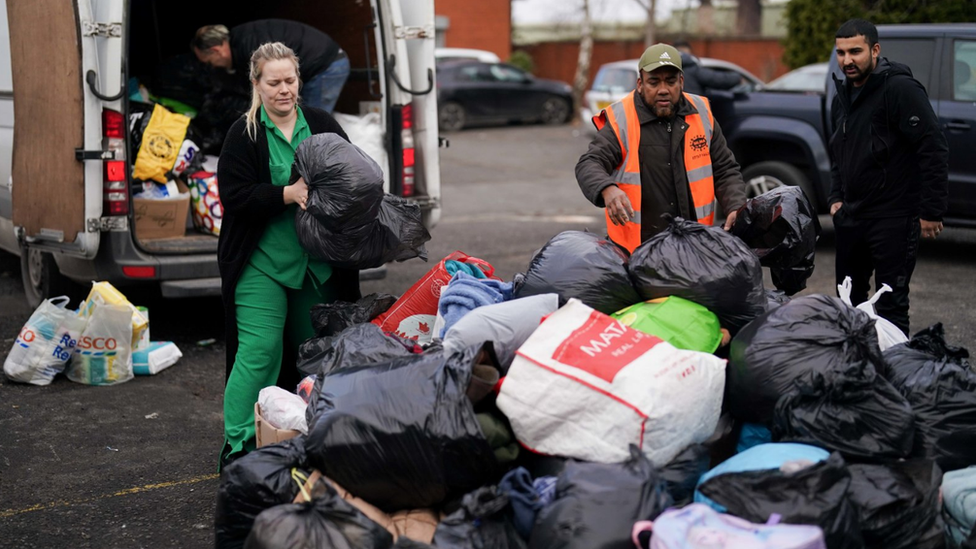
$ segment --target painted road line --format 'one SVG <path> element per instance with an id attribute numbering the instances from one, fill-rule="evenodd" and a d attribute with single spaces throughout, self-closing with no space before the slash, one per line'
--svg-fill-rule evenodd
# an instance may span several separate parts
<path id="1" fill-rule="evenodd" d="M 129 488 L 114 493 L 101 495 L 86 499 L 72 500 L 62 500 L 34 505 L 29 507 L 17 509 L 9 509 L 0 511 L 0 519 L 7 518 L 18 515 L 33 512 L 88 503 L 110 498 L 124 496 L 179 486 L 203 482 L 219 478 L 219 474 L 211 474 L 187 479 L 146 485 Z"/>

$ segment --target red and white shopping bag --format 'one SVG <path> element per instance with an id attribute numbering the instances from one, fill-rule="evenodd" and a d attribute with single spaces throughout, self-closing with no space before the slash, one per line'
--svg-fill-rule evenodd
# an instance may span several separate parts
<path id="1" fill-rule="evenodd" d="M 501 387 L 497 402 L 498 408 L 508 416 L 517 439 L 528 448 L 542 453 L 605 463 L 622 462 L 629 457 L 628 444 L 637 444 L 655 465 L 663 466 L 690 444 L 703 442 L 713 433 L 719 418 L 724 390 L 726 361 L 706 353 L 678 349 L 658 338 L 627 327 L 572 298 L 569 303 L 547 318 L 520 349 Z"/>
<path id="2" fill-rule="evenodd" d="M 395 333 L 402 337 L 415 340 L 420 344 L 426 344 L 432 340 L 441 290 L 449 283 L 453 275 L 446 267 L 448 260 L 475 265 L 489 278 L 493 276 L 494 270 L 489 263 L 481 259 L 469 256 L 463 252 L 455 251 L 444 258 L 433 267 L 399 298 L 389 310 L 375 318 L 372 323 L 380 326 L 383 331 Z"/>

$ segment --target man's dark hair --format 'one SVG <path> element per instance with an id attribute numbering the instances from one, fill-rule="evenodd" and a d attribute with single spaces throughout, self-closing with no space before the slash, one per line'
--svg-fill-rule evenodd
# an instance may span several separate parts
<path id="1" fill-rule="evenodd" d="M 676 48 L 676 49 L 684 47 L 690 50 L 692 49 L 690 44 L 688 41 L 684 40 L 679 40 L 674 42 L 673 42 L 672 46 Z"/>
<path id="2" fill-rule="evenodd" d="M 869 48 L 873 48 L 879 41 L 878 32 L 876 26 L 870 22 L 863 19 L 854 18 L 849 20 L 842 24 L 836 33 L 834 38 L 852 38 L 860 35 L 865 37 L 868 44 Z"/>

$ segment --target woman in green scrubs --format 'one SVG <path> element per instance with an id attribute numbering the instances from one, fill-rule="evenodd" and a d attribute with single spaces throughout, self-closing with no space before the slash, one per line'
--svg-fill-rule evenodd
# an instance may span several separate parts
<path id="1" fill-rule="evenodd" d="M 224 447 L 220 457 L 222 466 L 255 448 L 254 407 L 260 390 L 277 382 L 287 344 L 293 350 L 314 335 L 309 313 L 312 306 L 340 299 L 353 301 L 359 297 L 358 274 L 338 273 L 329 264 L 311 257 L 299 244 L 295 228 L 296 209 L 305 207 L 309 191 L 303 178 L 290 182 L 295 152 L 303 140 L 314 134 L 332 132 L 349 139 L 327 112 L 298 106 L 300 84 L 298 59 L 286 45 L 268 42 L 253 53 L 250 64 L 253 93 L 251 110 L 229 130 L 219 162 L 218 181 L 224 216 L 218 251 L 225 307 L 229 311 L 228 336 L 228 363 L 233 355 L 224 395 Z"/>

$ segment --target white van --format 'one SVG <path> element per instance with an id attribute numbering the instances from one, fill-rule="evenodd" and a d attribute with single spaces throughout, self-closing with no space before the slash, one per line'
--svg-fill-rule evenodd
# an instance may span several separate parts
<path id="1" fill-rule="evenodd" d="M 219 295 L 219 277 L 216 258 L 217 238 L 188 229 L 183 237 L 158 240 L 141 239 L 133 221 L 130 183 L 133 158 L 129 158 L 129 80 L 174 55 L 189 53 L 189 42 L 198 26 L 219 23 L 229 27 L 252 20 L 274 18 L 298 20 L 328 33 L 347 53 L 353 68 L 335 110 L 356 115 L 379 112 L 389 164 L 386 171 L 388 191 L 419 202 L 429 229 L 439 220 L 440 186 L 435 79 L 434 0 L 292 0 L 278 3 L 265 0 L 167 0 L 29 0 L 0 5 L 0 249 L 20 256 L 25 292 L 31 305 L 63 292 L 73 283 L 104 279 L 119 287 L 141 284 L 157 284 L 165 298 Z"/>

